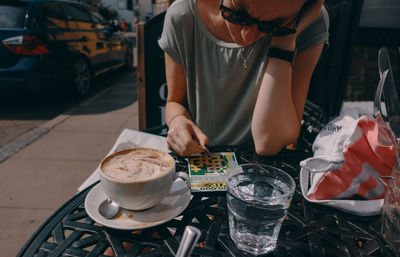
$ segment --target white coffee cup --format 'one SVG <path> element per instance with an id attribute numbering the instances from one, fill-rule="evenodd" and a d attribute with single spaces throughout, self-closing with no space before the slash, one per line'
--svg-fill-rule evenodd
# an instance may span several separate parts
<path id="1" fill-rule="evenodd" d="M 109 198 L 117 203 L 120 207 L 131 210 L 142 210 L 150 208 L 158 204 L 169 194 L 172 183 L 179 178 L 183 179 L 186 182 L 187 186 L 177 191 L 172 192 L 174 195 L 183 193 L 190 189 L 190 180 L 188 175 L 183 172 L 175 172 L 175 161 L 173 157 L 167 153 L 156 149 L 146 148 L 132 148 L 111 154 L 102 161 L 100 167 L 100 182 L 103 187 L 104 191 Z"/>

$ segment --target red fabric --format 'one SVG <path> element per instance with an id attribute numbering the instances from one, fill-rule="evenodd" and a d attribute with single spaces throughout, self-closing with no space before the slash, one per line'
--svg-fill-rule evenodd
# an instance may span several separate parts
<path id="1" fill-rule="evenodd" d="M 127 24 L 125 20 L 122 20 L 121 25 L 122 30 L 124 30 L 125 31 L 127 27 Z"/>
<path id="2" fill-rule="evenodd" d="M 381 143 L 385 141 L 388 142 L 390 141 L 389 135 L 384 130 L 380 129 L 375 120 L 371 119 L 359 119 L 358 126 L 363 132 L 360 138 L 351 145 L 345 147 L 343 154 L 345 161 L 340 169 L 333 171 L 328 171 L 319 182 L 313 193 L 307 195 L 311 199 L 320 200 L 337 199 L 339 195 L 348 190 L 351 185 L 359 184 L 359 189 L 348 198 L 358 197 L 367 198 L 367 192 L 377 188 L 378 184 L 384 187 L 384 191 L 380 194 L 369 199 L 383 199 L 386 192 L 386 188 L 371 172 L 371 168 L 382 176 L 390 176 L 392 172 L 395 161 L 395 154 L 393 145 L 385 145 Z M 357 181 L 356 176 L 363 177 L 367 176 L 367 179 L 362 182 Z M 375 191 L 380 192 L 380 190 Z"/>

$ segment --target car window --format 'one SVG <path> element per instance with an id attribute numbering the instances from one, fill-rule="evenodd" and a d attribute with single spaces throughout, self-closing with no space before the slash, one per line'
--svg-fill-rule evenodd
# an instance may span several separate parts
<path id="1" fill-rule="evenodd" d="M 66 27 L 66 17 L 61 5 L 57 4 L 48 4 L 41 7 L 40 12 L 37 19 L 37 24 L 42 26 L 49 27 L 55 27 L 62 28 Z"/>
<path id="2" fill-rule="evenodd" d="M 24 28 L 27 6 L 26 4 L 18 4 L 16 3 L 4 4 L 0 2 L 0 29 L 3 28 Z"/>
<path id="3" fill-rule="evenodd" d="M 69 19 L 76 21 L 87 22 L 92 22 L 91 15 L 89 11 L 82 7 L 74 5 L 66 5 L 65 7 L 69 15 Z"/>
<path id="4" fill-rule="evenodd" d="M 98 12 L 92 11 L 91 12 L 92 16 L 92 20 L 97 24 L 104 25 L 106 25 L 106 21 L 105 20 Z"/>

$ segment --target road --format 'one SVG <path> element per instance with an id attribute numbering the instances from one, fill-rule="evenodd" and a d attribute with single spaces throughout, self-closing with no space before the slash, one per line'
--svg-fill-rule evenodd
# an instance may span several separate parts
<path id="1" fill-rule="evenodd" d="M 95 86 L 91 93 L 84 99 L 79 100 L 71 98 L 61 94 L 49 93 L 42 92 L 34 94 L 25 93 L 5 92 L 0 92 L 0 149 L 15 140 L 22 135 L 65 112 L 89 98 L 93 97 L 97 94 L 123 80 L 129 79 L 136 80 L 136 71 L 115 71 L 111 73 L 103 75 L 95 79 Z M 136 82 L 131 84 L 136 87 Z"/>

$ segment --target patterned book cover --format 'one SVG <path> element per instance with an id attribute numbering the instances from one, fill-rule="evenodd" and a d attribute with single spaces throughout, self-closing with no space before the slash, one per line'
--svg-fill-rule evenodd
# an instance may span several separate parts
<path id="1" fill-rule="evenodd" d="M 226 191 L 227 181 L 228 178 L 233 175 L 241 172 L 240 166 L 238 165 L 236 157 L 234 152 L 221 152 L 219 153 L 212 153 L 209 155 L 194 155 L 189 157 L 189 174 L 191 181 L 191 188 L 192 192 L 224 191 Z"/>

